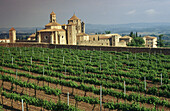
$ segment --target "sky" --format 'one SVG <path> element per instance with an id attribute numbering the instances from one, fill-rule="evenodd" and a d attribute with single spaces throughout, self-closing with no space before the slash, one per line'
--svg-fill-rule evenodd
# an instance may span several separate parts
<path id="1" fill-rule="evenodd" d="M 86 23 L 93 24 L 118 24 L 137 23 L 141 23 L 166 22 L 170 22 L 170 0 L 0 0 L 0 28 L 15 27 L 42 27 L 49 22 L 50 14 L 53 10 L 56 14 L 57 18 L 57 22 L 61 24 L 67 24 L 67 20 L 71 18 L 75 12 L 76 16 Z"/>

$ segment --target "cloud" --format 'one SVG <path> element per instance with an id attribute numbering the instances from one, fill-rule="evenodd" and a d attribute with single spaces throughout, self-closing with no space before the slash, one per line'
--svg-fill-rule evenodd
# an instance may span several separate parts
<path id="1" fill-rule="evenodd" d="M 149 9 L 145 11 L 146 14 L 151 15 L 156 14 L 156 11 L 153 9 Z"/>
<path id="2" fill-rule="evenodd" d="M 128 12 L 127 11 L 127 15 L 131 15 L 136 13 L 136 10 L 132 10 Z"/>

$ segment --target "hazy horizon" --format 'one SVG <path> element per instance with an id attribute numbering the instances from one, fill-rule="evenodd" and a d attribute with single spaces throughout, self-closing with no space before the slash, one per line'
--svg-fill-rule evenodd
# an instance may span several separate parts
<path id="1" fill-rule="evenodd" d="M 67 20 L 71 18 L 71 16 L 75 13 L 77 16 L 79 18 L 87 24 L 107 24 L 105 25 L 112 24 L 118 24 L 141 23 L 170 23 L 170 19 L 169 21 L 170 15 L 169 9 L 170 1 L 168 0 L 85 0 L 50 0 L 51 1 L 43 0 L 1 0 L 0 9 L 1 18 L 0 16 L 1 23 L 0 21 L 0 28 L 17 27 L 42 27 L 49 22 L 49 16 L 52 11 L 56 12 L 57 18 L 57 22 L 61 24 L 67 24 Z"/>

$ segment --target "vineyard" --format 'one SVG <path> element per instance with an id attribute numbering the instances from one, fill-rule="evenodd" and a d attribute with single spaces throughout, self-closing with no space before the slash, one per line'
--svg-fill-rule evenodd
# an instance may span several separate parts
<path id="1" fill-rule="evenodd" d="M 120 52 L 112 51 L 79 50 L 60 48 L 51 49 L 47 48 L 29 47 L 0 47 L 0 94 L 1 94 L 0 101 L 3 110 L 11 110 L 20 111 L 23 109 L 26 111 L 45 111 L 49 110 L 54 111 L 113 111 L 119 110 L 124 111 L 170 111 L 170 60 L 170 55 L 143 53 Z"/>

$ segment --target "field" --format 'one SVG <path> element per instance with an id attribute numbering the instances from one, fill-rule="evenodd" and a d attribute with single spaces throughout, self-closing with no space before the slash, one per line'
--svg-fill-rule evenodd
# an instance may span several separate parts
<path id="1" fill-rule="evenodd" d="M 73 111 L 78 110 L 93 111 L 100 111 L 101 107 L 103 111 L 170 111 L 170 75 L 170 55 L 143 53 L 117 52 L 111 51 L 102 51 L 78 50 L 58 48 L 53 49 L 32 47 L 0 47 L 0 94 L 1 94 L 0 101 L 3 111 L 10 110 L 20 111 L 22 108 L 21 100 L 23 100 L 24 111 L 45 111 L 49 110 L 58 111 Z M 69 93 L 69 106 L 68 103 L 68 91 Z"/>

